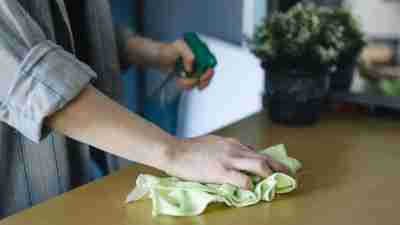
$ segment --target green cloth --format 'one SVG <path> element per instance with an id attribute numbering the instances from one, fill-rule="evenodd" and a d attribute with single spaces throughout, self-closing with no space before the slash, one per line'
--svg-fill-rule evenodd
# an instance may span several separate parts
<path id="1" fill-rule="evenodd" d="M 267 178 L 263 178 L 252 175 L 254 186 L 252 191 L 240 189 L 238 187 L 228 184 L 216 185 L 218 184 L 203 184 L 195 182 L 184 181 L 174 177 L 157 177 L 150 175 L 139 175 L 136 182 L 136 187 L 128 196 L 126 201 L 127 203 L 139 200 L 146 196 L 152 199 L 153 207 L 153 216 L 161 214 L 175 216 L 194 216 L 203 213 L 207 206 L 213 202 L 223 202 L 228 206 L 239 207 L 243 207 L 256 204 L 262 200 L 269 202 L 273 200 L 276 194 L 284 194 L 292 191 L 297 187 L 297 183 L 295 179 L 283 173 L 275 173 Z M 275 160 L 287 166 L 294 175 L 297 170 L 301 168 L 301 163 L 297 160 L 288 156 L 284 145 L 278 145 L 258 152 L 268 155 Z"/>

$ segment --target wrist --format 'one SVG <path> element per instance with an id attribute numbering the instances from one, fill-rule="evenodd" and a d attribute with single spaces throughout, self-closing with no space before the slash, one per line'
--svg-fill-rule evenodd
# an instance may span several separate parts
<path id="1" fill-rule="evenodd" d="M 146 38 L 140 37 L 141 36 L 136 36 L 131 38 L 128 42 L 128 53 L 127 53 L 129 60 L 130 64 L 138 66 L 148 67 L 159 68 L 161 64 L 162 57 L 166 48 L 168 48 L 166 44 Z"/>
<path id="2" fill-rule="evenodd" d="M 169 136 L 166 142 L 166 144 L 164 150 L 163 149 L 159 168 L 168 174 L 171 171 L 172 167 L 176 161 L 177 156 L 183 153 L 184 145 L 184 141 L 177 138 L 173 136 Z"/>
<path id="3" fill-rule="evenodd" d="M 173 48 L 172 44 L 168 43 L 159 43 L 159 49 L 158 62 L 157 66 L 159 70 L 163 73 L 167 73 L 172 72 L 173 68 L 171 70 L 171 59 L 174 58 L 174 54 L 172 53 L 175 52 L 170 50 Z"/>

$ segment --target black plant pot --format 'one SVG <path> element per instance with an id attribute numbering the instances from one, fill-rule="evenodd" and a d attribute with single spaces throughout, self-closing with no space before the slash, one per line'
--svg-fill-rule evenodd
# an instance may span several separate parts
<path id="1" fill-rule="evenodd" d="M 347 62 L 343 62 L 337 65 L 336 71 L 331 74 L 331 76 L 329 92 L 333 93 L 334 92 L 348 92 L 352 86 L 355 68 L 356 66 L 356 61 L 355 59 Z"/>
<path id="2" fill-rule="evenodd" d="M 311 74 L 296 70 L 276 72 L 270 72 L 265 68 L 266 73 L 265 92 L 263 99 L 264 106 L 266 107 L 269 114 L 270 119 L 274 122 L 290 125 L 298 126 L 311 125 L 318 121 L 319 122 L 323 100 L 329 88 L 329 77 L 328 73 L 320 74 Z"/>

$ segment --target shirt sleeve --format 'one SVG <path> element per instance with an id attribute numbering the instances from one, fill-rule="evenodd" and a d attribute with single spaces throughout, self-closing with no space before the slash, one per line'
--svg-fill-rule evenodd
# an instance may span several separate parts
<path id="1" fill-rule="evenodd" d="M 91 80 L 96 78 L 95 72 L 61 47 L 48 40 L 39 26 L 21 6 L 18 1 L 12 0 L 5 0 L 0 2 L 0 120 L 15 128 L 25 136 L 34 141 L 38 142 L 46 136 L 51 130 L 44 125 L 44 119 L 64 107 L 73 99 L 89 84 Z"/>

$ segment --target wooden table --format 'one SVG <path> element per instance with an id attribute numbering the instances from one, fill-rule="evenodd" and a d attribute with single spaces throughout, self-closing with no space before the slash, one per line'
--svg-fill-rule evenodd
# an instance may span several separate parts
<path id="1" fill-rule="evenodd" d="M 250 207 L 238 209 L 228 208 L 222 205 L 215 205 L 208 209 L 203 216 L 187 218 L 176 218 L 163 216 L 155 218 L 151 217 L 151 201 L 146 201 L 125 205 L 124 199 L 133 186 L 137 173 L 158 173 L 144 166 L 134 166 L 98 181 L 65 194 L 52 200 L 1 221 L 0 225 L 58 225 L 127 225 L 172 224 L 185 225 L 189 224 L 202 225 L 210 224 L 223 225 L 259 225 L 263 224 L 276 225 L 303 225 L 358 224 L 362 225 L 391 224 L 400 224 L 400 148 L 400 122 L 369 118 L 356 115 L 340 115 L 326 114 L 317 126 L 305 128 L 290 128 L 271 124 L 263 112 L 222 130 L 216 134 L 235 137 L 248 144 L 252 144 L 260 148 L 284 142 L 288 147 L 289 153 L 304 162 L 304 168 L 299 175 L 300 188 L 291 194 L 280 196 L 271 203 L 264 203 Z"/>

